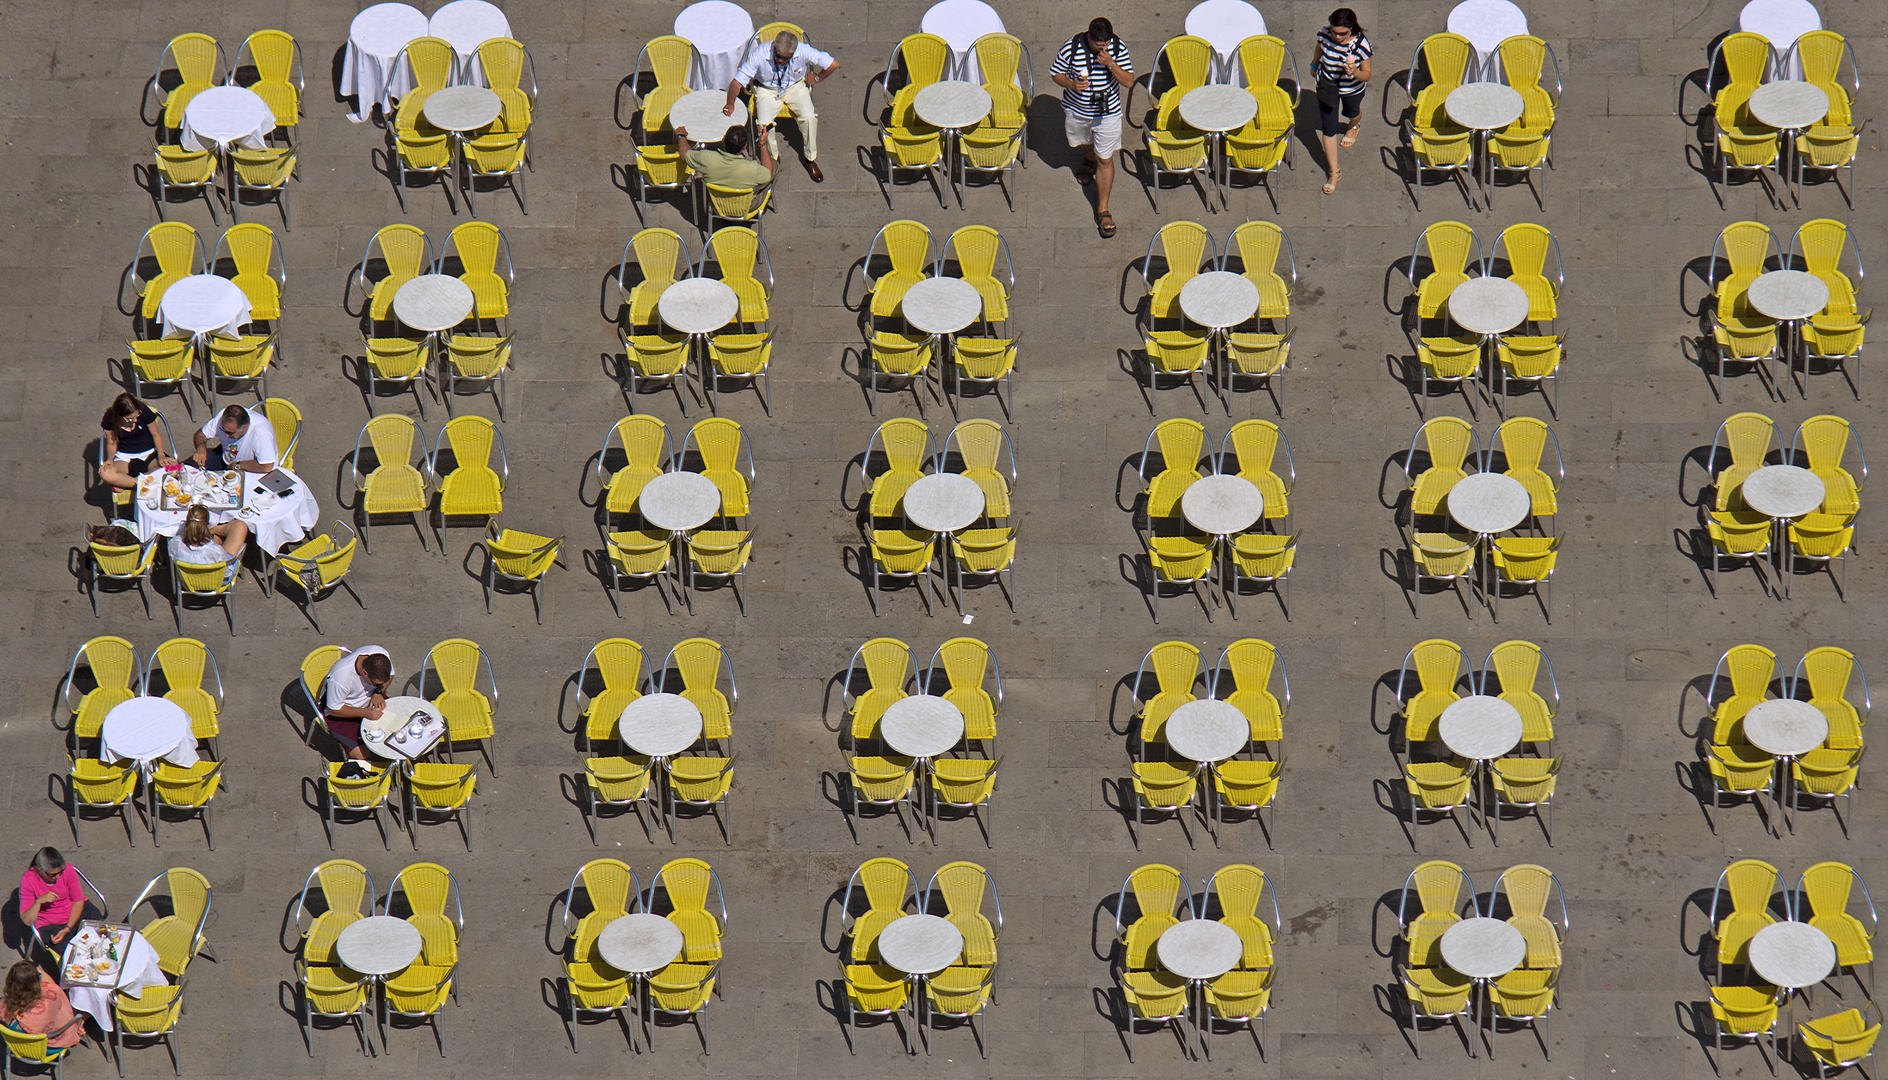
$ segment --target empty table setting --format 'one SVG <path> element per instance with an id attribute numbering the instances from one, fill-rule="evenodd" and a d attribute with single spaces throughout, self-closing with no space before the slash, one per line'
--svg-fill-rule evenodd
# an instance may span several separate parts
<path id="1" fill-rule="evenodd" d="M 1827 283 L 1814 274 L 1801 270 L 1781 269 L 1762 273 L 1752 280 L 1746 291 L 1746 300 L 1756 311 L 1783 324 L 1790 330 L 1789 339 L 1781 343 L 1787 363 L 1801 344 L 1798 328 L 1800 322 L 1821 312 L 1829 304 L 1830 292 Z"/>
<path id="2" fill-rule="evenodd" d="M 1744 738 L 1754 747 L 1782 759 L 1782 765 L 1775 772 L 1776 795 L 1784 810 L 1786 820 L 1791 820 L 1793 775 L 1790 762 L 1823 745 L 1829 737 L 1829 721 L 1819 708 L 1804 701 L 1789 699 L 1770 699 L 1754 704 L 1742 719 Z"/>
<path id="3" fill-rule="evenodd" d="M 1181 498 L 1181 512 L 1186 521 L 1202 531 L 1221 539 L 1245 531 L 1259 520 L 1264 510 L 1263 492 L 1250 481 L 1236 475 L 1214 475 L 1201 478 L 1188 485 Z"/>
<path id="4" fill-rule="evenodd" d="M 357 111 L 348 115 L 350 122 L 364 122 L 377 104 L 384 115 L 389 114 L 392 98 L 412 88 L 410 74 L 403 77 L 394 71 L 395 61 L 402 49 L 413 39 L 429 35 L 427 16 L 417 8 L 405 3 L 379 3 L 363 9 L 352 20 L 343 57 L 340 94 L 357 98 Z"/>
<path id="5" fill-rule="evenodd" d="M 1526 291 L 1513 281 L 1503 278 L 1485 276 L 1472 278 L 1457 285 L 1450 291 L 1446 306 L 1449 317 L 1457 326 L 1487 338 L 1510 331 L 1526 321 L 1530 306 Z"/>
<path id="6" fill-rule="evenodd" d="M 913 106 L 920 120 L 944 130 L 948 137 L 951 157 L 951 180 L 962 207 L 963 157 L 958 138 L 962 131 L 975 126 L 988 116 L 994 104 L 992 95 L 979 84 L 967 81 L 945 80 L 921 88 L 914 97 Z"/>
<path id="7" fill-rule="evenodd" d="M 915 758 L 920 769 L 927 769 L 930 759 L 946 754 L 963 739 L 966 728 L 964 715 L 957 706 L 944 698 L 931 695 L 910 695 L 888 705 L 880 722 L 881 739 L 895 752 Z M 922 807 L 928 825 L 936 811 L 935 793 L 927 783 Z"/>
<path id="8" fill-rule="evenodd" d="M 980 66 L 971 48 L 977 39 L 989 34 L 1006 32 L 1006 27 L 997 11 L 982 0 L 941 0 L 928 8 L 921 20 L 920 31 L 943 38 L 952 51 L 954 69 L 944 74 L 974 82 L 981 82 Z"/>
<path id="9" fill-rule="evenodd" d="M 427 35 L 445 40 L 452 46 L 458 61 L 457 82 L 462 85 L 481 85 L 483 75 L 477 55 L 477 48 L 487 40 L 511 37 L 511 29 L 503 11 L 486 0 L 452 0 L 433 13 L 427 24 Z"/>
<path id="10" fill-rule="evenodd" d="M 442 274 L 422 274 L 403 283 L 393 296 L 392 309 L 396 319 L 404 326 L 430 334 L 452 329 L 471 316 L 475 305 L 475 297 L 471 288 L 458 278 Z"/>
<path id="11" fill-rule="evenodd" d="M 982 487 L 969 477 L 953 473 L 932 473 L 915 480 L 904 494 L 902 501 L 903 514 L 910 523 L 926 531 L 949 534 L 965 529 L 983 515 L 987 500 Z"/>
<path id="12" fill-rule="evenodd" d="M 937 973 L 952 965 L 962 954 L 964 943 L 963 933 L 946 918 L 928 914 L 907 914 L 892 920 L 880 932 L 875 944 L 880 956 L 886 964 L 908 975 L 921 977 Z"/>
<path id="13" fill-rule="evenodd" d="M 165 290 L 156 310 L 165 337 L 201 339 L 206 333 L 229 338 L 241 337 L 241 328 L 251 321 L 251 306 L 247 295 L 231 279 L 212 274 L 195 274 L 175 281 Z"/>
<path id="14" fill-rule="evenodd" d="M 99 756 L 104 761 L 130 760 L 148 775 L 160 759 L 186 768 L 199 762 L 190 716 L 184 709 L 166 698 L 140 695 L 113 707 L 101 721 Z"/>
<path id="15" fill-rule="evenodd" d="M 1444 932 L 1440 942 L 1440 952 L 1445 963 L 1453 970 L 1478 981 L 1484 981 L 1502 976 L 1519 967 L 1526 958 L 1526 941 L 1521 931 L 1503 920 L 1484 917 L 1473 917 L 1456 922 Z"/>
<path id="16" fill-rule="evenodd" d="M 1203 764 L 1210 764 L 1233 757 L 1243 749 L 1251 739 L 1251 726 L 1243 712 L 1228 702 L 1220 699 L 1198 699 L 1181 704 L 1168 718 L 1162 733 L 1170 748 L 1189 760 Z"/>
<path id="17" fill-rule="evenodd" d="M 1787 991 L 1808 990 L 1824 980 L 1836 969 L 1838 954 L 1833 940 L 1821 930 L 1804 922 L 1781 921 L 1759 928 L 1751 938 L 1747 947 L 1750 966 L 1759 977 Z M 1795 993 L 1784 994 L 1788 1018 L 1783 1027 L 1783 1031 L 1794 1033 L 1793 1006 Z"/>
<path id="18" fill-rule="evenodd" d="M 1218 341 L 1228 329 L 1255 317 L 1260 309 L 1261 296 L 1256 284 L 1243 274 L 1215 270 L 1193 276 L 1182 286 L 1178 300 L 1183 315 L 1192 322 L 1208 329 L 1210 337 Z M 1226 365 L 1225 371 L 1230 372 L 1230 358 L 1224 356 L 1225 349 L 1220 347 L 1219 352 Z M 1252 95 L 1244 91 L 1238 91 L 1250 100 Z M 1222 379 L 1216 367 L 1215 379 Z"/>
<path id="19" fill-rule="evenodd" d="M 1192 89 L 1181 98 L 1178 108 L 1182 120 L 1187 124 L 1212 136 L 1212 155 L 1218 165 L 1213 171 L 1214 181 L 1219 190 L 1223 207 L 1228 205 L 1227 188 L 1230 182 L 1222 141 L 1225 133 L 1243 128 L 1257 115 L 1258 103 L 1252 92 L 1240 86 L 1210 84 Z"/>
<path id="20" fill-rule="evenodd" d="M 657 314 L 664 324 L 678 331 L 699 337 L 720 329 L 735 319 L 739 311 L 739 299 L 732 287 L 719 279 L 692 277 L 671 283 L 661 293 L 657 302 Z"/>
<path id="21" fill-rule="evenodd" d="M 955 333 L 975 323 L 982 315 L 982 297 L 974 286 L 960 278 L 934 277 L 915 282 L 900 300 L 900 311 L 910 326 L 924 333 L 938 335 Z"/>
<path id="22" fill-rule="evenodd" d="M 701 738 L 704 728 L 703 718 L 699 709 L 684 697 L 669 693 L 656 693 L 642 696 L 625 707 L 618 718 L 618 737 L 635 752 L 656 759 L 665 759 L 684 752 Z"/>
<path id="23" fill-rule="evenodd" d="M 1490 132 L 1507 126 L 1522 116 L 1526 104 L 1519 91 L 1499 82 L 1468 82 L 1449 92 L 1443 106 L 1450 119 L 1461 126 L 1475 130 L 1481 166 L 1477 171 L 1477 184 L 1492 184 L 1492 159 L 1487 145 Z M 1484 193 L 1484 200 L 1492 203 L 1492 197 Z"/>
<path id="24" fill-rule="evenodd" d="M 179 142 L 185 149 L 202 150 L 212 146 L 226 153 L 235 145 L 254 150 L 264 149 L 267 135 L 275 128 L 274 114 L 267 102 L 252 90 L 237 86 L 217 86 L 202 91 L 190 99 L 184 110 Z"/>
<path id="25" fill-rule="evenodd" d="M 678 471 L 665 473 L 650 479 L 639 494 L 636 505 L 639 513 L 649 525 L 678 535 L 702 526 L 715 517 L 721 506 L 720 489 L 707 477 L 695 472 Z"/>
<path id="26" fill-rule="evenodd" d="M 700 0 L 682 9 L 673 20 L 673 34 L 689 41 L 697 51 L 698 63 L 688 76 L 687 84 L 691 89 L 725 91 L 753 43 L 755 29 L 752 18 L 744 8 L 727 0 Z"/>

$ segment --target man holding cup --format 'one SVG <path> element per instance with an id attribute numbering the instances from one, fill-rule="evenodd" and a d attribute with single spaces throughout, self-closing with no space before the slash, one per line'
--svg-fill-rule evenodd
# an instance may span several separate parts
<path id="1" fill-rule="evenodd" d="M 1124 102 L 1123 89 L 1134 82 L 1132 62 L 1125 43 L 1115 34 L 1107 17 L 1094 18 L 1085 33 L 1076 35 L 1063 45 L 1051 67 L 1051 77 L 1063 90 L 1062 101 L 1065 111 L 1065 131 L 1070 146 L 1082 149 L 1086 159 L 1076 172 L 1081 185 L 1095 184 L 1095 219 L 1101 237 L 1114 237 L 1117 228 L 1109 208 L 1116 155 L 1120 148 Z"/>

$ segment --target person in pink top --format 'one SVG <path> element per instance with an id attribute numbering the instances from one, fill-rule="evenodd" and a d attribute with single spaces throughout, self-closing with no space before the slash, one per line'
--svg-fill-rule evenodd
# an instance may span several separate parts
<path id="1" fill-rule="evenodd" d="M 44 943 L 56 951 L 84 916 L 85 902 L 79 875 L 56 848 L 48 846 L 38 852 L 21 878 L 19 890 L 20 917 L 25 925 L 34 929 Z"/>
<path id="2" fill-rule="evenodd" d="M 62 1051 L 78 1044 L 84 1032 L 80 1016 L 76 1014 L 62 988 L 31 961 L 22 959 L 9 969 L 0 998 L 0 1022 L 26 1034 L 46 1034 L 49 1051 Z"/>

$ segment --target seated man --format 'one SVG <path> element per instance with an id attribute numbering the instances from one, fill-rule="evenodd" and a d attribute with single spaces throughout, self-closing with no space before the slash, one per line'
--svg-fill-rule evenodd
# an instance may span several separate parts
<path id="1" fill-rule="evenodd" d="M 251 473 L 268 473 L 276 468 L 279 457 L 275 433 L 271 424 L 260 411 L 232 404 L 193 434 L 195 452 L 190 460 L 199 466 L 212 470 L 235 469 Z"/>
<path id="2" fill-rule="evenodd" d="M 773 178 L 773 170 L 745 156 L 748 144 L 747 132 L 742 128 L 735 126 L 728 129 L 718 148 L 693 148 L 684 127 L 675 128 L 678 147 L 688 167 L 706 183 L 739 189 L 757 189 L 770 184 Z"/>
<path id="3" fill-rule="evenodd" d="M 367 756 L 360 745 L 361 720 L 378 720 L 383 714 L 387 689 L 394 674 L 387 650 L 378 646 L 365 646 L 341 657 L 329 670 L 323 712 L 324 724 L 353 759 L 367 761 Z"/>

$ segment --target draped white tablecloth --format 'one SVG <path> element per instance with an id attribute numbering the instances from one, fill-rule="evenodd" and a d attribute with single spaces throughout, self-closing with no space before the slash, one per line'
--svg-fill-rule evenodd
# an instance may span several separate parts
<path id="1" fill-rule="evenodd" d="M 352 21 L 344 54 L 341 87 L 342 95 L 358 97 L 359 111 L 348 116 L 353 123 L 363 122 L 377 103 L 386 114 L 392 97 L 403 94 L 413 86 L 410 77 L 394 71 L 394 60 L 409 41 L 428 35 L 428 18 L 417 8 L 405 3 L 379 3 L 362 10 Z"/>
<path id="2" fill-rule="evenodd" d="M 1203 38 L 1213 46 L 1222 68 L 1229 76 L 1223 81 L 1242 86 L 1246 84 L 1243 69 L 1238 65 L 1235 54 L 1239 44 L 1248 37 L 1266 34 L 1266 24 L 1259 10 L 1246 0 L 1204 0 L 1189 11 L 1185 23 L 1186 34 Z"/>
<path id="3" fill-rule="evenodd" d="M 1823 28 L 1820 14 L 1810 0 L 1751 0 L 1741 9 L 1738 25 L 1740 31 L 1756 33 L 1766 38 L 1782 57 L 1801 35 Z M 1785 73 L 1790 79 L 1800 79 L 1802 75 L 1800 62 L 1793 57 Z"/>
<path id="4" fill-rule="evenodd" d="M 693 44 L 699 56 L 699 65 L 690 72 L 688 83 L 691 89 L 725 89 L 733 79 L 752 42 L 755 29 L 751 15 L 743 8 L 726 0 L 700 0 L 683 9 L 675 18 L 673 32 Z"/>
<path id="5" fill-rule="evenodd" d="M 235 338 L 241 336 L 241 328 L 251 320 L 252 310 L 246 294 L 231 280 L 214 274 L 197 274 L 180 279 L 166 288 L 156 310 L 165 337 L 186 337 L 203 333 L 213 333 L 222 337 Z"/>
<path id="6" fill-rule="evenodd" d="M 189 715 L 171 700 L 155 696 L 139 696 L 120 704 L 109 711 L 101 723 L 100 759 L 106 761 L 131 760 L 147 773 L 160 758 L 186 768 L 199 762 Z"/>
<path id="7" fill-rule="evenodd" d="M 1495 78 L 1495 71 L 1490 62 L 1498 45 L 1507 38 L 1528 33 L 1527 18 L 1521 8 L 1508 0 L 1464 0 L 1451 10 L 1447 23 L 1448 31 L 1468 39 L 1478 52 L 1479 62 L 1485 70 L 1464 81 L 1476 81 Z"/>
<path id="8" fill-rule="evenodd" d="M 483 75 L 477 55 L 478 46 L 489 39 L 513 37 L 504 11 L 485 0 L 454 0 L 435 12 L 428 21 L 428 34 L 451 43 L 458 59 L 457 85 L 484 86 Z"/>
<path id="9" fill-rule="evenodd" d="M 986 34 L 1006 32 L 1006 27 L 996 10 L 982 0 L 941 0 L 927 10 L 921 21 L 920 31 L 942 37 L 951 48 L 960 71 L 959 77 L 966 81 L 982 82 L 980 67 L 970 49 L 975 41 Z"/>
<path id="10" fill-rule="evenodd" d="M 180 145 L 189 150 L 203 150 L 212 145 L 226 152 L 234 143 L 255 151 L 264 148 L 266 137 L 275 127 L 273 112 L 267 102 L 252 90 L 235 86 L 220 86 L 201 91 L 185 107 L 180 134 Z"/>
<path id="11" fill-rule="evenodd" d="M 141 933 L 132 930 L 129 945 L 125 949 L 115 990 L 85 986 L 66 986 L 63 971 L 65 959 L 62 955 L 61 982 L 73 1007 L 91 1015 L 105 1032 L 114 1030 L 109 998 L 113 992 L 122 992 L 133 998 L 140 998 L 144 988 L 168 985 L 168 979 L 159 965 L 158 954 Z"/>
<path id="12" fill-rule="evenodd" d="M 308 485 L 292 472 L 281 470 L 296 480 L 295 486 L 279 497 L 258 484 L 262 474 L 250 474 L 243 511 L 210 509 L 211 522 L 216 524 L 239 518 L 246 523 L 250 531 L 250 541 L 271 554 L 279 553 L 285 546 L 303 537 L 319 521 L 319 506 Z M 140 497 L 135 500 L 139 536 L 147 540 L 154 536 L 173 537 L 181 528 L 186 511 L 162 509 Z"/>

